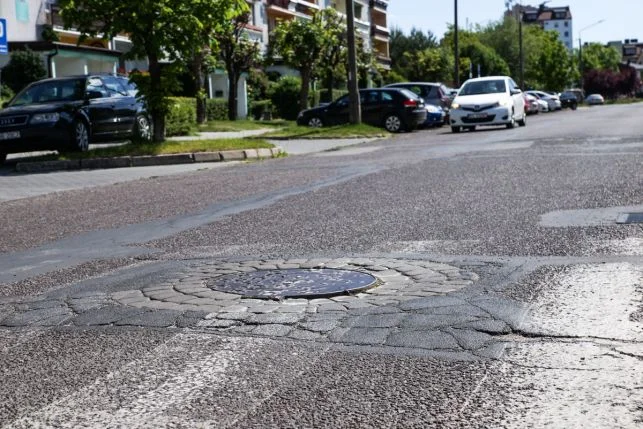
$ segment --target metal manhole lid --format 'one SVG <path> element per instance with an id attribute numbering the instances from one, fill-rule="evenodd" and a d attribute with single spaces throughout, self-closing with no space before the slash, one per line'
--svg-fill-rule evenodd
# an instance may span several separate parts
<path id="1" fill-rule="evenodd" d="M 643 212 L 636 212 L 632 213 L 621 213 L 617 218 L 616 223 L 619 224 L 626 224 L 643 223 Z"/>
<path id="2" fill-rule="evenodd" d="M 353 294 L 376 286 L 378 282 L 377 278 L 369 274 L 352 270 L 321 268 L 319 269 L 285 269 L 265 270 L 227 274 L 210 279 L 206 284 L 210 289 L 227 293 L 239 294 L 246 298 L 254 298 L 279 300 L 287 298 L 321 298 L 345 294 Z"/>

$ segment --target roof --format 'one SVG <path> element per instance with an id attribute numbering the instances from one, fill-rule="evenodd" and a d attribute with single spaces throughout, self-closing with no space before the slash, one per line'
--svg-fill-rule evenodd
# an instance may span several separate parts
<path id="1" fill-rule="evenodd" d="M 470 82 L 486 81 L 493 80 L 506 79 L 510 79 L 510 77 L 508 76 L 489 76 L 485 77 L 473 78 L 467 80 L 467 82 L 472 81 Z"/>

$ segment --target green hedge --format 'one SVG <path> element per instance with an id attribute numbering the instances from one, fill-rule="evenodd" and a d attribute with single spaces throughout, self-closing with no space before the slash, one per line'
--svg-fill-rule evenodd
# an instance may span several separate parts
<path id="1" fill-rule="evenodd" d="M 271 115 L 273 108 L 271 100 L 258 100 L 250 103 L 250 112 L 252 116 L 255 120 L 259 120 L 264 119 L 264 115 L 270 113 Z"/>
<path id="2" fill-rule="evenodd" d="M 166 116 L 166 136 L 186 135 L 191 133 L 196 128 L 196 103 L 195 98 L 183 97 L 169 97 L 170 105 L 168 113 Z"/>
<path id="3" fill-rule="evenodd" d="M 288 76 L 284 76 L 271 86 L 270 91 L 270 99 L 276 111 L 277 116 L 283 119 L 290 120 L 294 120 L 297 118 L 299 111 L 299 100 L 301 85 L 301 81 L 298 77 Z"/>
<path id="4" fill-rule="evenodd" d="M 207 121 L 220 120 L 228 120 L 228 112 L 227 99 L 223 98 L 215 98 L 211 99 L 206 99 L 206 111 Z"/>

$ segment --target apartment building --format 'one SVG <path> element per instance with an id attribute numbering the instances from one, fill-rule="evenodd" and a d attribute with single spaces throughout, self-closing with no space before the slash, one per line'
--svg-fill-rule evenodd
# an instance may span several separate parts
<path id="1" fill-rule="evenodd" d="M 570 52 L 573 48 L 573 35 L 572 26 L 573 22 L 570 8 L 568 6 L 558 7 L 545 7 L 542 5 L 539 7 L 523 6 L 523 11 L 522 18 L 524 23 L 531 24 L 538 24 L 542 26 L 544 30 L 556 31 L 560 40 Z"/>

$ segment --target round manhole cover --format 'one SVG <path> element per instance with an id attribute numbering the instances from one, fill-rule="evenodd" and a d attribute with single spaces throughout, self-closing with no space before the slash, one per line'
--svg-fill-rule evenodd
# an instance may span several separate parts
<path id="1" fill-rule="evenodd" d="M 378 281 L 374 276 L 365 273 L 349 270 L 320 268 L 322 269 L 297 269 L 267 270 L 229 274 L 223 275 L 212 279 L 206 284 L 210 289 L 228 293 L 239 294 L 247 298 L 273 299 L 278 300 L 288 298 L 308 298 L 308 299 L 355 293 L 374 287 Z"/>

